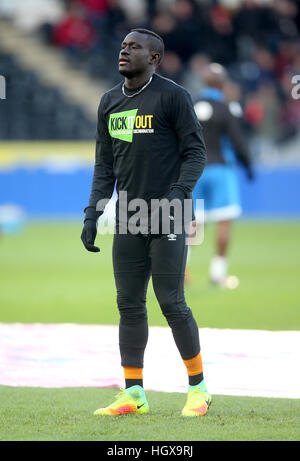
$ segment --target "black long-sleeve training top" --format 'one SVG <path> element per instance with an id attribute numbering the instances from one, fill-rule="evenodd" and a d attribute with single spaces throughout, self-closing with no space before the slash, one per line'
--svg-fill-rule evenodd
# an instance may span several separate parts
<path id="1" fill-rule="evenodd" d="M 236 159 L 240 163 L 248 170 L 251 168 L 251 159 L 248 147 L 243 133 L 241 127 L 239 118 L 233 115 L 228 105 L 224 100 L 224 95 L 220 90 L 213 88 L 205 88 L 199 97 L 195 100 L 194 105 L 195 111 L 203 129 L 207 151 L 207 165 L 214 164 L 221 164 L 230 163 Z"/>
<path id="2" fill-rule="evenodd" d="M 206 161 L 206 151 L 200 124 L 195 113 L 190 95 L 185 89 L 174 82 L 154 73 L 152 80 L 148 86 L 136 96 L 130 97 L 125 96 L 122 91 L 122 82 L 117 85 L 102 96 L 98 111 L 95 164 L 92 188 L 89 202 L 89 206 L 96 207 L 99 200 L 108 199 L 112 196 L 115 184 L 117 192 L 126 190 L 128 201 L 137 198 L 146 200 L 163 198 L 175 185 L 184 191 L 187 198 L 191 197 L 191 193 L 204 168 Z M 138 88 L 131 91 L 125 88 L 126 94 L 131 95 L 138 92 Z"/>

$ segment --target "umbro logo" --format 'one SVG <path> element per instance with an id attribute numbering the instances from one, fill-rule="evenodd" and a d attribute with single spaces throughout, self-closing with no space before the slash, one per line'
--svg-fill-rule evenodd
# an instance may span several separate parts
<path id="1" fill-rule="evenodd" d="M 168 241 L 176 241 L 177 236 L 174 234 L 172 233 L 167 235 L 168 239 Z"/>

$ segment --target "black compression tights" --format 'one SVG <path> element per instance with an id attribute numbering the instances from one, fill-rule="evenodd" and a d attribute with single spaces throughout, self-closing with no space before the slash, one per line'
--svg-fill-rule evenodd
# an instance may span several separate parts
<path id="1" fill-rule="evenodd" d="M 150 276 L 152 276 L 153 288 L 163 314 L 172 330 L 174 339 L 182 359 L 186 360 L 196 356 L 200 352 L 200 348 L 198 327 L 191 311 L 185 302 L 184 291 L 184 278 L 187 250 L 185 243 L 185 235 L 177 235 L 176 240 L 168 240 L 168 236 L 158 237 L 127 234 L 123 235 L 115 234 L 113 246 L 113 261 L 115 280 L 117 291 L 117 302 L 120 314 L 119 337 L 121 360 L 121 366 L 138 367 L 143 367 L 144 353 L 148 338 L 148 328 L 146 304 L 146 294 Z"/>

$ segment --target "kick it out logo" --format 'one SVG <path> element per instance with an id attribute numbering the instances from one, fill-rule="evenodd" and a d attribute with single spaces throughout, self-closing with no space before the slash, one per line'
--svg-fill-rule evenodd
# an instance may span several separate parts
<path id="1" fill-rule="evenodd" d="M 153 119 L 153 115 L 137 115 L 138 108 L 126 111 L 110 114 L 109 121 L 109 132 L 111 137 L 119 139 L 128 142 L 132 142 L 133 134 L 140 133 L 153 133 L 154 131 L 152 125 Z"/>

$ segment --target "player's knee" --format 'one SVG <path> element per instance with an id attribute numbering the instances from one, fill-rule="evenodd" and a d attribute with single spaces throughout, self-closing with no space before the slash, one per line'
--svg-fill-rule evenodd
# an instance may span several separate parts
<path id="1" fill-rule="evenodd" d="M 118 294 L 117 299 L 117 303 L 120 313 L 126 312 L 129 313 L 138 313 L 146 311 L 146 304 L 144 299 L 140 299 L 131 296 Z"/>
<path id="2" fill-rule="evenodd" d="M 185 310 L 181 310 L 177 312 L 170 312 L 164 313 L 164 315 L 170 327 L 172 327 L 178 324 L 183 324 L 187 322 L 190 318 L 192 314 L 188 306 Z"/>
<path id="3" fill-rule="evenodd" d="M 166 319 L 169 325 L 173 324 L 175 322 L 185 321 L 187 319 L 191 316 L 191 311 L 184 300 L 180 301 L 181 302 L 176 301 L 172 301 L 172 299 L 168 298 L 168 299 L 160 301 L 160 305 L 162 312 Z"/>
<path id="4" fill-rule="evenodd" d="M 133 325 L 147 322 L 147 312 L 146 307 L 128 307 L 119 309 L 120 317 L 120 324 L 127 325 Z"/>

